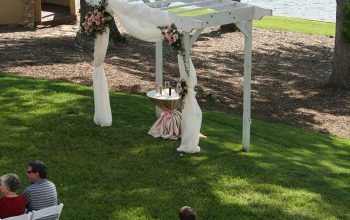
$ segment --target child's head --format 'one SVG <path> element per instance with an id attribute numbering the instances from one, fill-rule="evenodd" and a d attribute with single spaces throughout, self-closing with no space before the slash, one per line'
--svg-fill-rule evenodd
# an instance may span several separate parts
<path id="1" fill-rule="evenodd" d="M 184 207 L 180 208 L 179 213 L 179 219 L 182 220 L 196 220 L 196 213 L 194 209 L 188 206 L 182 206 Z"/>
<path id="2" fill-rule="evenodd" d="M 10 173 L 2 176 L 1 175 L 0 182 L 0 187 L 2 195 L 6 196 L 9 192 L 16 192 L 17 189 L 20 188 L 20 182 L 19 178 L 16 174 Z"/>

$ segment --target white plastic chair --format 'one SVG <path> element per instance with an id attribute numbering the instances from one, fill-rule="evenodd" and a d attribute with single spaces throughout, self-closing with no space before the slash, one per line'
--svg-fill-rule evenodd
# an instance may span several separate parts
<path id="1" fill-rule="evenodd" d="M 63 203 L 62 203 L 57 206 L 53 206 L 36 211 L 32 211 L 32 213 L 31 220 L 35 220 L 48 217 L 53 217 L 49 219 L 53 219 L 58 220 L 62 211 L 63 207 Z"/>
<path id="2" fill-rule="evenodd" d="M 30 220 L 32 215 L 32 214 L 30 211 L 29 213 L 18 216 L 9 217 L 4 219 L 1 220 Z"/>

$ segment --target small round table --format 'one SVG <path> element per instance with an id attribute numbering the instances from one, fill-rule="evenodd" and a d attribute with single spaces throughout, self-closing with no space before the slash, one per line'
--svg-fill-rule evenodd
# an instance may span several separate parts
<path id="1" fill-rule="evenodd" d="M 180 98 L 173 88 L 171 92 L 172 95 L 170 97 L 169 94 L 168 89 L 163 89 L 162 95 L 154 90 L 152 90 L 146 93 L 147 97 L 148 97 L 154 102 L 157 107 L 161 108 L 162 111 L 158 119 L 149 130 L 148 134 L 156 138 L 161 137 L 164 139 L 175 139 L 181 138 L 181 125 L 182 115 L 177 109 L 180 105 Z"/>

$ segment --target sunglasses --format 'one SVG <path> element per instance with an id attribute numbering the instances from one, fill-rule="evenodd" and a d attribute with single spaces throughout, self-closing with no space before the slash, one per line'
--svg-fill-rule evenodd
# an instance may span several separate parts
<path id="1" fill-rule="evenodd" d="M 36 172 L 33 171 L 27 171 L 27 174 L 34 173 Z"/>

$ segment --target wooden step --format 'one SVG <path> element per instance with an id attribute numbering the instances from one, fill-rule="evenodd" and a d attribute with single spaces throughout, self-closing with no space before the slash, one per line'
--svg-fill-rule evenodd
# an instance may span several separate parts
<path id="1" fill-rule="evenodd" d="M 61 17 L 53 19 L 54 20 L 42 21 L 42 23 L 40 24 L 44 25 L 48 25 L 55 26 L 63 24 L 76 24 L 77 20 L 77 17 L 74 15 L 69 15 L 67 16 Z"/>

